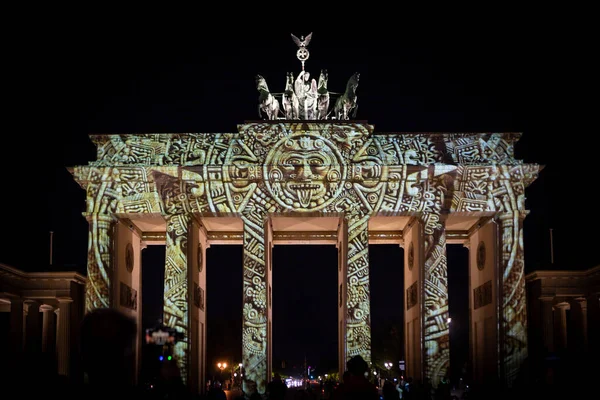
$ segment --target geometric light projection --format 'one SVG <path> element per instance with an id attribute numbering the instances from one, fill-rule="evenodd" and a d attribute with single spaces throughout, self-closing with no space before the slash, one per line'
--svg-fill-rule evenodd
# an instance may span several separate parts
<path id="1" fill-rule="evenodd" d="M 343 326 L 346 358 L 359 354 L 371 360 L 371 346 L 368 223 L 370 216 L 417 216 L 423 222 L 424 242 L 423 302 L 418 304 L 423 314 L 423 358 L 425 375 L 434 382 L 446 373 L 449 365 L 449 348 L 446 243 L 444 221 L 450 213 L 492 215 L 500 222 L 502 230 L 502 301 L 499 306 L 501 317 L 501 364 L 506 378 L 513 377 L 526 355 L 525 288 L 523 264 L 522 221 L 525 214 L 524 189 L 537 177 L 539 166 L 514 160 L 513 145 L 521 135 L 513 133 L 373 133 L 373 126 L 362 122 L 328 121 L 268 121 L 239 124 L 237 133 L 91 135 L 98 152 L 96 161 L 73 169 L 74 178 L 87 190 L 87 218 L 90 224 L 86 310 L 111 305 L 113 223 L 116 215 L 137 214 L 161 215 L 167 222 L 165 273 L 165 324 L 183 334 L 176 356 L 186 378 L 190 338 L 189 293 L 187 246 L 188 226 L 193 215 L 236 216 L 243 220 L 243 361 L 246 377 L 255 381 L 263 394 L 267 381 L 268 327 L 265 236 L 265 221 L 270 215 L 291 213 L 343 217 L 347 227 L 346 315 Z"/>

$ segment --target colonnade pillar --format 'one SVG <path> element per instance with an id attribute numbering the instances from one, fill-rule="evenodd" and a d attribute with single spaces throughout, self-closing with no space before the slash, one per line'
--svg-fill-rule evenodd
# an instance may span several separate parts
<path id="1" fill-rule="evenodd" d="M 433 213 L 423 215 L 423 301 L 422 305 L 423 319 L 422 335 L 424 346 L 423 368 L 425 377 L 429 379 L 435 388 L 442 378 L 447 377 L 449 371 L 450 357 L 450 348 L 448 294 L 446 243 L 445 221 L 441 215 Z"/>
<path id="2" fill-rule="evenodd" d="M 499 224 L 500 254 L 500 262 L 498 274 L 499 300 L 499 323 L 500 361 L 500 376 L 505 386 L 511 387 L 522 365 L 527 357 L 527 323 L 526 286 L 524 268 L 523 222 L 526 215 L 525 211 L 514 210 L 509 212 L 501 213 L 496 217 Z"/>
<path id="3" fill-rule="evenodd" d="M 25 303 L 27 308 L 26 329 L 25 327 L 26 335 L 25 347 L 29 352 L 36 353 L 41 352 L 42 331 L 41 333 L 42 324 L 40 312 L 40 305 L 37 301 L 31 300 L 26 300 Z"/>
<path id="4" fill-rule="evenodd" d="M 271 368 L 269 356 L 269 338 L 270 314 L 268 292 L 269 284 L 268 280 L 269 276 L 268 267 L 266 263 L 267 256 L 265 251 L 267 236 L 264 228 L 268 226 L 265 215 L 259 213 L 251 215 L 245 215 L 243 219 L 244 224 L 243 239 L 243 300 L 242 341 L 242 359 L 244 374 L 244 386 L 248 382 L 256 383 L 256 389 L 260 394 L 265 393 L 267 383 L 269 379 L 268 372 Z M 251 388 L 245 387 L 245 391 L 249 392 Z"/>
<path id="5" fill-rule="evenodd" d="M 54 308 L 49 305 L 42 305 L 40 308 L 42 312 L 43 316 L 42 323 L 42 352 L 46 353 L 52 351 L 53 347 L 54 349 L 53 343 L 55 343 L 55 325 Z"/>
<path id="6" fill-rule="evenodd" d="M 567 320 L 566 311 L 570 309 L 570 304 L 567 302 L 561 302 L 554 305 L 556 316 L 555 322 L 556 326 L 556 330 L 558 334 L 557 347 L 559 350 L 566 351 L 568 346 L 567 325 Z"/>
<path id="7" fill-rule="evenodd" d="M 198 310 L 190 300 L 194 297 L 190 290 L 194 290 L 194 286 L 193 269 L 189 265 L 188 247 L 195 250 L 197 247 L 188 242 L 190 229 L 191 217 L 186 214 L 175 214 L 165 216 L 166 224 L 165 266 L 164 285 L 164 296 L 163 317 L 165 325 L 176 330 L 180 336 L 172 350 L 184 384 L 188 384 L 191 390 L 197 389 L 198 380 L 190 360 L 197 360 L 196 356 L 191 357 L 192 335 L 190 323 L 198 318 L 190 318 L 192 312 Z"/>
<path id="8" fill-rule="evenodd" d="M 343 240 L 347 240 L 347 244 L 342 244 L 342 248 L 346 249 L 344 262 L 346 270 L 345 283 L 345 328 L 344 337 L 346 361 L 355 356 L 360 355 L 367 363 L 371 363 L 371 327 L 369 254 L 368 231 L 369 215 L 354 214 L 344 215 L 345 222 L 342 226 Z"/>
<path id="9" fill-rule="evenodd" d="M 542 315 L 542 332 L 543 344 L 546 351 L 550 352 L 554 352 L 554 319 L 553 306 L 552 304 L 554 300 L 554 296 L 543 296 L 539 298 L 541 303 Z"/>
<path id="10" fill-rule="evenodd" d="M 499 357 L 498 346 L 498 317 L 497 313 L 498 305 L 497 297 L 498 289 L 497 285 L 498 275 L 498 225 L 493 221 L 479 221 L 476 229 L 469 237 L 469 275 L 470 285 L 469 298 L 470 320 L 469 326 L 471 341 L 471 364 L 474 383 L 492 388 L 498 383 L 499 377 L 498 361 Z"/>
<path id="11" fill-rule="evenodd" d="M 575 300 L 579 306 L 580 316 L 580 323 L 579 329 L 581 333 L 582 342 L 581 346 L 584 352 L 588 350 L 588 338 L 587 303 L 587 299 L 583 297 L 579 297 L 575 299 Z"/>
<path id="12" fill-rule="evenodd" d="M 449 325 L 447 265 L 445 224 L 442 216 L 435 213 L 423 214 L 420 218 L 413 218 L 404 230 L 405 256 L 405 347 L 407 375 L 417 380 L 428 379 L 434 387 L 448 374 L 450 358 L 449 354 Z"/>
<path id="13" fill-rule="evenodd" d="M 24 307 L 23 301 L 21 298 L 13 297 L 10 300 L 10 346 L 9 348 L 12 352 L 17 353 L 21 352 L 23 348 Z"/>
<path id="14" fill-rule="evenodd" d="M 87 276 L 87 281 L 85 293 L 85 311 L 86 313 L 97 308 L 105 308 L 113 306 L 111 297 L 113 273 L 113 243 L 114 229 L 116 220 L 112 215 L 105 213 L 99 213 L 95 212 L 85 214 L 89 226 L 88 243 Z"/>
<path id="15" fill-rule="evenodd" d="M 57 328 L 58 332 L 57 337 L 57 370 L 58 374 L 68 376 L 70 375 L 70 361 L 71 355 L 70 351 L 71 347 L 71 323 L 71 305 L 73 301 L 71 298 L 58 298 L 59 303 L 58 324 Z"/>

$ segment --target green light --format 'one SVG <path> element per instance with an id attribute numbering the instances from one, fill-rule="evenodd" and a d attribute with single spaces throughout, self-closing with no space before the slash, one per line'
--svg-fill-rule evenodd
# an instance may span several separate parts
<path id="1" fill-rule="evenodd" d="M 167 358 L 169 361 L 172 360 L 172 356 L 168 356 Z"/>

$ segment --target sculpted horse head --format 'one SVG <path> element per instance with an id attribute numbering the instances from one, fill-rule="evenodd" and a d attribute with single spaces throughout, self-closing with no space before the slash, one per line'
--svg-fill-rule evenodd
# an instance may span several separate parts
<path id="1" fill-rule="evenodd" d="M 328 83 L 328 72 L 326 69 L 322 69 L 320 74 L 318 84 L 318 92 L 319 94 L 323 94 L 328 93 L 327 85 Z"/>
<path id="2" fill-rule="evenodd" d="M 360 74 L 357 72 L 355 72 L 348 81 L 346 87 L 345 93 L 337 99 L 334 110 L 337 119 L 348 119 L 351 111 L 353 119 L 356 115 L 357 107 L 357 101 L 356 90 L 358 86 Z"/>
<path id="3" fill-rule="evenodd" d="M 270 94 L 265 78 L 258 74 L 255 76 L 256 84 L 257 89 L 261 95 L 268 96 L 266 95 Z"/>
<path id="4" fill-rule="evenodd" d="M 285 89 L 282 96 L 282 106 L 285 119 L 290 120 L 299 118 L 299 101 L 294 91 L 294 77 L 292 72 L 288 72 L 286 76 L 286 84 Z"/>
<path id="5" fill-rule="evenodd" d="M 262 113 L 266 114 L 266 118 L 270 120 L 278 119 L 277 118 L 279 111 L 279 102 L 269 91 L 268 86 L 265 79 L 260 75 L 255 76 L 257 90 L 259 91 L 259 117 L 263 117 Z"/>
<path id="6" fill-rule="evenodd" d="M 352 96 L 353 94 L 355 97 L 355 93 L 358 86 L 360 74 L 356 71 L 351 77 L 347 83 L 346 90 L 345 94 Z"/>

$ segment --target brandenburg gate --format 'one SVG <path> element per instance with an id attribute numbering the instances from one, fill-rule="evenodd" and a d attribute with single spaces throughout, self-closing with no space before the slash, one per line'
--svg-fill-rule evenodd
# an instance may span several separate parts
<path id="1" fill-rule="evenodd" d="M 97 160 L 71 169 L 74 179 L 88 192 L 85 216 L 89 222 L 88 281 L 86 287 L 86 311 L 105 306 L 121 309 L 138 320 L 138 364 L 141 345 L 141 250 L 145 245 L 165 244 L 164 323 L 180 332 L 184 338 L 176 344 L 175 355 L 184 380 L 193 391 L 203 389 L 206 372 L 206 300 L 206 249 L 212 244 L 243 244 L 243 333 L 242 352 L 245 377 L 256 382 L 263 393 L 272 371 L 272 246 L 282 243 L 315 243 L 336 244 L 338 251 L 338 350 L 340 374 L 347 360 L 356 354 L 371 360 L 369 244 L 396 243 L 404 248 L 404 260 L 389 260 L 404 269 L 406 375 L 418 380 L 430 379 L 435 386 L 447 372 L 450 362 L 446 244 L 463 244 L 470 249 L 470 351 L 475 380 L 493 379 L 510 386 L 527 354 L 527 336 L 523 236 L 523 221 L 526 215 L 524 190 L 537 176 L 541 167 L 514 159 L 514 145 L 521 135 L 517 133 L 378 133 L 366 122 L 352 120 L 343 103 L 355 92 L 359 74 L 355 74 L 335 107 L 335 118 L 302 119 L 311 115 L 307 93 L 299 103 L 304 112 L 291 121 L 267 114 L 267 120 L 243 123 L 232 133 L 121 134 L 89 135 L 97 148 Z M 261 105 L 270 94 L 263 79 L 257 81 Z"/>

